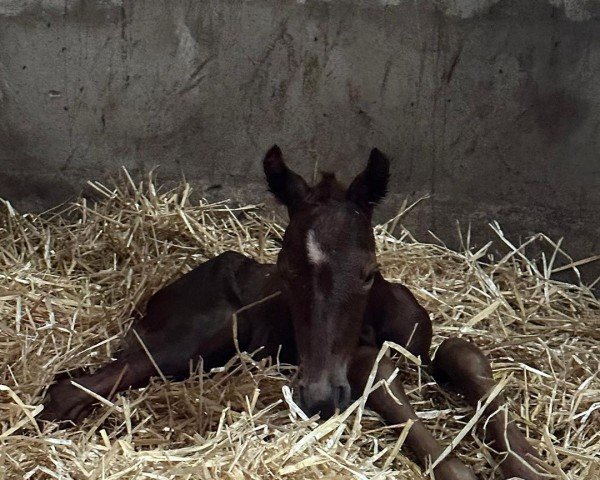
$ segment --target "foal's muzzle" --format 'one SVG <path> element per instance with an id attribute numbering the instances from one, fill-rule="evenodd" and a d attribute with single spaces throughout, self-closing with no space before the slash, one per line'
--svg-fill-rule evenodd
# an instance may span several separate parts
<path id="1" fill-rule="evenodd" d="M 338 410 L 343 411 L 349 406 L 351 398 L 351 391 L 350 386 L 347 380 L 339 381 L 332 381 L 328 379 L 324 379 L 318 382 L 307 382 L 301 381 L 299 385 L 300 399 L 300 405 L 304 411 L 309 417 L 319 413 L 321 419 L 325 420 L 329 418 Z"/>

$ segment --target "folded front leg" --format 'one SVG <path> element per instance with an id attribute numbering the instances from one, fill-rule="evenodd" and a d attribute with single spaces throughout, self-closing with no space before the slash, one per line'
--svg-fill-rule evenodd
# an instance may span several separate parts
<path id="1" fill-rule="evenodd" d="M 495 386 L 490 365 L 483 353 L 473 344 L 459 338 L 452 338 L 443 342 L 437 351 L 433 363 L 433 374 L 437 382 L 462 395 L 471 406 L 477 407 L 479 402 L 484 399 Z M 542 480 L 543 476 L 538 472 L 535 466 L 539 463 L 539 456 L 514 423 L 508 419 L 503 396 L 499 395 L 487 407 L 483 418 L 487 420 L 486 433 L 486 440 L 494 451 L 498 453 L 498 462 L 504 477 L 508 479 L 515 477 L 527 480 Z"/>
<path id="2" fill-rule="evenodd" d="M 389 387 L 393 396 L 382 386 L 370 394 L 366 404 L 384 418 L 386 423 L 393 424 L 404 423 L 410 419 L 414 421 L 406 439 L 406 444 L 415 454 L 423 467 L 434 461 L 441 455 L 443 448 L 431 434 L 417 416 L 410 405 L 400 380 L 396 378 L 390 383 Z M 352 359 L 348 376 L 354 396 L 361 396 L 378 353 L 376 348 L 363 346 L 358 348 Z M 453 457 L 448 457 L 434 468 L 435 480 L 473 480 L 477 478 L 469 468 Z M 390 359 L 383 357 L 379 363 L 375 383 L 383 379 L 387 379 L 393 374 L 395 367 Z"/>
<path id="3" fill-rule="evenodd" d="M 109 397 L 111 393 L 115 393 L 131 387 L 145 385 L 153 374 L 158 374 L 149 358 L 143 352 L 139 352 L 135 355 L 131 355 L 127 358 L 116 360 L 106 365 L 93 374 L 81 376 L 73 379 L 65 378 L 50 387 L 44 402 L 44 409 L 38 418 L 42 420 L 53 421 L 62 423 L 66 422 L 79 423 L 88 415 L 97 402 L 96 398 L 73 384 L 74 382 L 88 390 L 104 398 Z"/>

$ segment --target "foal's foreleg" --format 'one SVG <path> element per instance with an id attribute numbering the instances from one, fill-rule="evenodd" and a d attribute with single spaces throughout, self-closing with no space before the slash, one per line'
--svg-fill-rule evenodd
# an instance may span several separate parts
<path id="1" fill-rule="evenodd" d="M 439 457 L 443 450 L 441 446 L 421 422 L 411 407 L 402 385 L 399 379 L 395 379 L 388 385 L 392 395 L 382 386 L 370 394 L 367 401 L 368 406 L 376 411 L 388 424 L 395 424 L 404 423 L 409 420 L 414 421 L 406 438 L 406 442 L 409 447 L 417 456 L 421 465 L 425 466 Z M 352 360 L 348 375 L 354 396 L 360 396 L 363 392 L 374 363 L 377 357 L 378 351 L 375 347 L 362 346 L 358 348 Z M 436 480 L 472 480 L 477 479 L 472 471 L 457 459 L 450 457 L 442 461 L 434 470 Z M 393 374 L 395 367 L 391 360 L 385 357 L 380 360 L 375 380 L 375 384 L 380 380 L 389 378 Z"/>
<path id="2" fill-rule="evenodd" d="M 74 378 L 65 378 L 50 387 L 44 403 L 44 408 L 39 419 L 53 421 L 69 421 L 77 423 L 87 416 L 95 403 L 98 403 L 98 398 L 87 391 L 89 391 L 106 400 L 110 395 L 128 388 L 146 384 L 151 376 L 157 373 L 150 360 L 142 351 L 126 359 L 118 359 L 103 367 L 93 374 Z"/>
<path id="3" fill-rule="evenodd" d="M 459 338 L 445 340 L 438 349 L 433 362 L 433 374 L 437 381 L 464 396 L 468 403 L 475 407 L 486 397 L 495 386 L 490 365 L 487 359 L 475 345 Z M 517 477 L 527 480 L 539 480 L 543 478 L 536 470 L 534 466 L 539 456 L 513 422 L 507 419 L 507 412 L 503 407 L 506 400 L 499 394 L 487 407 L 483 417 L 487 419 L 486 438 L 493 450 L 499 454 L 499 466 L 505 478 Z"/>

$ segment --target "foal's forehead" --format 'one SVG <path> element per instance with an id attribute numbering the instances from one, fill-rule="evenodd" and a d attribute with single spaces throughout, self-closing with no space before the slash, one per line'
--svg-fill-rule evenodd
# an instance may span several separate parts
<path id="1" fill-rule="evenodd" d="M 292 248 L 305 250 L 307 259 L 310 263 L 317 264 L 324 263 L 331 255 L 342 254 L 369 255 L 372 249 L 372 229 L 369 221 L 365 216 L 350 205 L 322 205 L 302 214 L 295 218 L 288 228 L 291 237 L 290 242 Z"/>
<path id="2" fill-rule="evenodd" d="M 310 209 L 301 221 L 303 229 L 307 231 L 312 230 L 323 241 L 330 239 L 333 241 L 345 238 L 351 238 L 355 236 L 363 236 L 371 233 L 371 228 L 369 220 L 352 203 L 348 202 L 341 203 L 333 202 L 330 204 L 320 205 Z"/>

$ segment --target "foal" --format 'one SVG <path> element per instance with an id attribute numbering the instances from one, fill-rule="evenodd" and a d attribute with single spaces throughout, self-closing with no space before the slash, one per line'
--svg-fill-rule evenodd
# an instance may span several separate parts
<path id="1" fill-rule="evenodd" d="M 477 347 L 461 338 L 448 339 L 439 347 L 432 363 L 429 353 L 433 328 L 428 315 L 405 286 L 387 282 L 378 271 L 371 220 L 373 208 L 386 194 L 390 161 L 380 152 L 373 148 L 366 167 L 345 190 L 331 174 L 325 174 L 319 184 L 312 188 L 286 166 L 276 145 L 267 152 L 263 164 L 270 191 L 287 207 L 290 219 L 276 265 L 262 264 L 231 250 L 207 261 L 155 294 L 148 303 L 146 315 L 133 323 L 116 360 L 92 374 L 75 378 L 75 382 L 104 397 L 114 392 L 146 385 L 158 368 L 166 375 L 182 378 L 189 372 L 189 362 L 201 358 L 208 369 L 222 364 L 236 352 L 233 337 L 233 314 L 247 304 L 258 304 L 238 314 L 238 347 L 251 352 L 263 346 L 262 355 L 279 356 L 283 361 L 300 365 L 299 400 L 306 413 L 327 418 L 362 394 L 380 348 L 385 340 L 397 342 L 428 365 L 437 381 L 462 395 L 475 408 L 495 386 L 488 361 Z M 499 394 L 485 410 L 486 438 L 497 454 L 500 468 L 506 478 L 542 479 L 535 469 L 539 457 L 512 421 L 506 418 L 503 399 Z M 394 379 L 387 389 L 380 387 L 369 395 L 367 404 L 391 424 L 415 421 L 405 441 L 423 466 L 435 461 L 444 451 L 412 410 L 399 378 Z M 79 422 L 92 410 L 94 398 L 64 379 L 49 388 L 42 419 Z M 433 468 L 437 480 L 473 480 L 476 475 L 456 458 L 449 455 Z M 376 380 L 390 378 L 396 366 L 385 357 L 379 362 Z"/>

